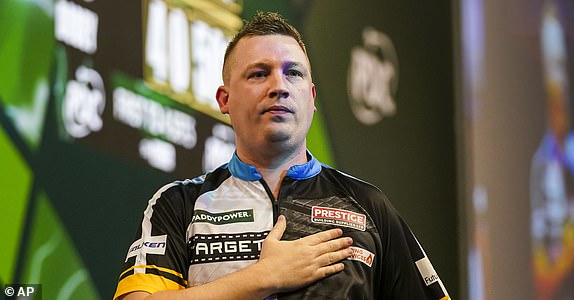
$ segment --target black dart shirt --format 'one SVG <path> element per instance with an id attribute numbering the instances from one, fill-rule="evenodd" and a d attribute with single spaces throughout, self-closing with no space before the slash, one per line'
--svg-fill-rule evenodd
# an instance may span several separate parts
<path id="1" fill-rule="evenodd" d="M 344 270 L 296 291 L 270 296 L 280 299 L 450 299 L 444 286 L 415 237 L 382 192 L 373 186 L 322 164 L 310 155 L 307 163 L 291 167 L 282 182 L 277 200 L 254 166 L 243 163 L 235 154 L 230 162 L 207 174 L 191 180 L 179 181 L 164 186 L 150 199 L 135 239 L 129 248 L 114 298 L 133 291 L 146 291 L 152 293 L 167 289 L 182 289 L 207 283 L 256 262 L 264 240 L 280 214 L 286 215 L 287 227 L 282 239 L 293 240 L 337 226 L 353 239 L 353 255 L 344 261 Z"/>

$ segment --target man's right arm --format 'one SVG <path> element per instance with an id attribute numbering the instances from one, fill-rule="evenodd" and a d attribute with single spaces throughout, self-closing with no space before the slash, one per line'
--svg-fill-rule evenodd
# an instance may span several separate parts
<path id="1" fill-rule="evenodd" d="M 286 221 L 284 216 L 280 216 L 275 225 L 263 243 L 261 253 L 258 262 L 246 268 L 206 284 L 181 290 L 162 291 L 152 294 L 142 291 L 138 291 L 127 294 L 119 298 L 125 300 L 150 299 L 262 299 L 274 294 L 303 287 L 316 281 L 341 271 L 344 267 L 341 261 L 351 255 L 349 247 L 353 243 L 349 237 L 341 237 L 342 233 L 341 229 L 333 229 L 321 232 L 293 241 L 280 241 L 286 227 Z"/>

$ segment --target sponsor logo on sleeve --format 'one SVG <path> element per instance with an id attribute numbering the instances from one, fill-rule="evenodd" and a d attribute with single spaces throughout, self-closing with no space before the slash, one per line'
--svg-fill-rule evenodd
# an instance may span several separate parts
<path id="1" fill-rule="evenodd" d="M 355 229 L 365 231 L 366 227 L 366 215 L 346 210 L 325 207 L 313 206 L 311 218 L 313 223 L 328 224 L 336 225 Z"/>
<path id="2" fill-rule="evenodd" d="M 166 247 L 167 235 L 163 235 L 159 236 L 152 236 L 141 238 L 137 240 L 130 246 L 126 259 L 126 261 L 131 257 L 135 256 L 139 254 L 149 254 L 164 255 Z"/>
<path id="3" fill-rule="evenodd" d="M 233 223 L 248 222 L 254 222 L 253 209 L 247 209 L 243 210 L 237 210 L 218 213 L 214 213 L 203 210 L 195 210 L 192 222 L 197 223 L 201 222 L 206 223 L 217 225 L 221 225 Z"/>
<path id="4" fill-rule="evenodd" d="M 416 265 L 426 285 L 428 286 L 440 280 L 438 275 L 436 271 L 434 269 L 430 261 L 427 257 L 425 257 L 415 262 Z"/>
<path id="5" fill-rule="evenodd" d="M 359 261 L 365 264 L 370 267 L 371 267 L 375 256 L 373 253 L 365 249 L 351 246 L 352 247 L 348 247 L 352 250 L 352 254 L 346 259 L 352 260 Z"/>

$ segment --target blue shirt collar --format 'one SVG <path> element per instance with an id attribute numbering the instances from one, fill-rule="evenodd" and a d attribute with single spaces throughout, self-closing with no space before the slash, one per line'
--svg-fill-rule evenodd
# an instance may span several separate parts
<path id="1" fill-rule="evenodd" d="M 286 176 L 297 180 L 301 180 L 310 178 L 318 174 L 321 169 L 321 163 L 307 150 L 307 155 L 310 159 L 306 163 L 298 165 L 291 166 L 287 172 Z M 261 175 L 254 166 L 241 161 L 238 157 L 236 152 L 235 152 L 228 165 L 230 171 L 233 176 L 248 181 L 257 181 L 262 179 Z"/>

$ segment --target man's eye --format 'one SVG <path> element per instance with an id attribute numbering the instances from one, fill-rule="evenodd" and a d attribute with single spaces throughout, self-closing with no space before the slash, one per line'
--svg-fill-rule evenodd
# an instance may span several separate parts
<path id="1" fill-rule="evenodd" d="M 266 72 L 262 71 L 256 71 L 258 72 L 254 72 L 249 75 L 249 78 L 262 78 L 266 76 Z"/>
<path id="2" fill-rule="evenodd" d="M 297 70 L 288 70 L 286 73 L 287 76 L 294 77 L 303 77 L 303 76 L 302 72 L 301 72 Z"/>

